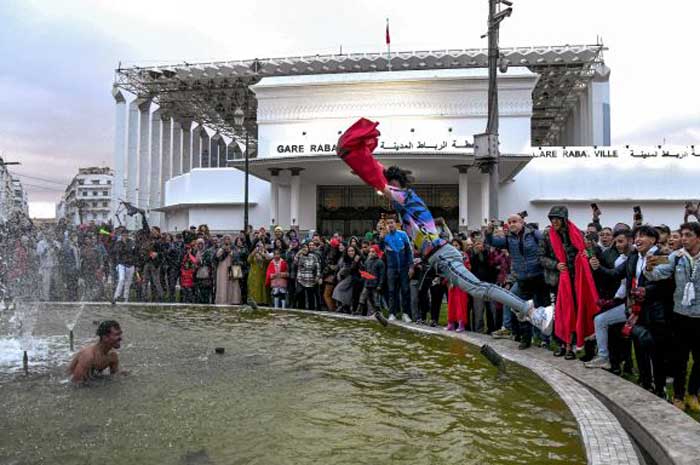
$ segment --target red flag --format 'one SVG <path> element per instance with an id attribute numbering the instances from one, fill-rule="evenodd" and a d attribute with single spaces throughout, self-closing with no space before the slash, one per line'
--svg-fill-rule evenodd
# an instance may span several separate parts
<path id="1" fill-rule="evenodd" d="M 390 38 L 389 25 L 389 21 L 387 18 L 386 31 L 386 44 L 389 45 L 390 45 Z"/>

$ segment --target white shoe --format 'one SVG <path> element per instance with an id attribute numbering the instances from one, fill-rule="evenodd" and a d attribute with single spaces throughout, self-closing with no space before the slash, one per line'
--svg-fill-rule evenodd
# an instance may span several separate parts
<path id="1" fill-rule="evenodd" d="M 388 320 L 390 321 L 394 321 L 396 320 L 396 316 L 394 314 L 390 314 Z"/>
<path id="2" fill-rule="evenodd" d="M 609 358 L 605 357 L 597 356 L 590 361 L 583 364 L 587 368 L 600 368 L 610 370 L 611 366 Z"/>
<path id="3" fill-rule="evenodd" d="M 402 316 L 402 318 L 403 322 L 407 323 L 411 323 L 412 321 L 412 320 L 407 314 L 403 313 Z"/>

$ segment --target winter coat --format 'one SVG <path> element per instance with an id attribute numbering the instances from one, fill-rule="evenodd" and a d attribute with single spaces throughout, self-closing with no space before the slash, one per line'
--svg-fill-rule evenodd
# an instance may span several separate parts
<path id="1" fill-rule="evenodd" d="M 273 259 L 268 265 L 266 273 L 266 277 L 265 286 L 273 288 L 287 288 L 287 282 L 288 270 L 287 263 L 284 259 L 280 259 L 278 263 Z M 277 273 L 282 274 L 282 276 L 280 277 L 273 278 L 273 274 Z"/>
<path id="2" fill-rule="evenodd" d="M 637 283 L 637 287 L 644 287 L 646 294 L 641 306 L 641 312 L 639 318 L 639 324 L 645 324 L 651 322 L 661 322 L 668 321 L 673 309 L 674 304 L 673 300 L 674 284 L 673 279 L 662 279 L 655 281 L 648 280 L 643 271 Z M 618 282 L 623 279 L 626 279 L 626 291 L 628 310 L 630 303 L 630 295 L 633 280 L 636 276 L 636 270 L 639 257 L 639 253 L 633 252 L 626 261 L 614 269 L 610 269 L 601 267 L 594 271 L 595 274 L 602 274 Z M 661 251 L 657 250 L 653 255 L 662 255 Z"/>
<path id="3" fill-rule="evenodd" d="M 136 258 L 137 250 L 135 242 L 130 238 L 125 241 L 120 240 L 115 243 L 113 248 L 114 262 L 118 265 L 123 265 L 128 267 L 136 265 Z"/>
<path id="4" fill-rule="evenodd" d="M 481 253 L 473 252 L 469 254 L 469 261 L 471 264 L 471 272 L 483 282 L 495 283 L 497 278 L 498 272 L 491 264 L 489 258 L 489 253 L 486 249 Z"/>
<path id="5" fill-rule="evenodd" d="M 525 226 L 522 230 L 520 234 L 514 234 L 510 232 L 504 236 L 497 236 L 487 233 L 485 237 L 486 244 L 501 249 L 507 249 L 511 258 L 511 270 L 518 280 L 524 280 L 542 276 L 544 272 L 541 260 L 541 251 L 540 244 L 543 240 L 543 236 L 541 231 Z"/>
<path id="6" fill-rule="evenodd" d="M 560 271 L 556 268 L 559 262 L 555 255 L 549 236 L 549 232 L 550 228 L 546 228 L 540 243 L 541 253 L 540 262 L 544 270 L 545 282 L 550 286 L 556 288 L 558 287 Z M 575 259 L 578 252 L 571 242 L 567 226 L 561 230 L 560 235 L 562 239 L 562 243 L 567 257 L 567 265 L 570 277 L 573 284 L 575 277 Z"/>
<path id="7" fill-rule="evenodd" d="M 364 279 L 364 287 L 367 288 L 372 289 L 381 287 L 384 280 L 385 270 L 385 266 L 382 260 L 376 257 L 367 259 L 364 265 L 365 271 L 373 275 L 376 279 Z"/>
<path id="8" fill-rule="evenodd" d="M 194 277 L 196 269 L 198 266 L 197 258 L 191 251 L 187 251 L 184 256 L 181 268 L 180 283 L 182 288 L 190 289 L 194 287 Z"/>
<path id="9" fill-rule="evenodd" d="M 413 250 L 411 242 L 405 231 L 398 230 L 394 232 L 386 234 L 384 238 L 380 241 L 380 246 L 384 253 L 388 269 L 397 270 L 409 268 L 413 263 Z"/>
<path id="10" fill-rule="evenodd" d="M 671 277 L 675 277 L 675 288 L 673 296 L 673 312 L 685 316 L 695 318 L 700 318 L 700 259 L 696 259 L 693 267 L 691 269 L 691 261 L 687 254 L 683 249 L 670 253 L 668 264 L 662 264 L 658 265 L 650 272 L 644 270 L 644 275 L 650 280 L 654 281 L 663 280 Z M 691 281 L 694 288 L 695 299 L 690 302 L 690 305 L 683 305 L 684 295 L 686 291 L 686 286 Z"/>

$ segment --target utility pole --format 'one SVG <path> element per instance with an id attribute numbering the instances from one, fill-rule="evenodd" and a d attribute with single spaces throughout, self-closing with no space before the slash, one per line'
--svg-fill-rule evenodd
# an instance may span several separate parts
<path id="1" fill-rule="evenodd" d="M 475 157 L 478 165 L 483 173 L 489 173 L 489 219 L 499 219 L 499 205 L 498 198 L 500 178 L 499 169 L 499 121 L 497 75 L 499 67 L 503 73 L 507 68 L 507 64 L 504 60 L 499 64 L 500 59 L 499 42 L 500 22 L 512 14 L 512 3 L 508 0 L 489 0 L 488 39 L 488 115 L 486 133 L 474 135 L 475 147 Z M 499 4 L 505 4 L 507 8 L 499 11 Z"/>

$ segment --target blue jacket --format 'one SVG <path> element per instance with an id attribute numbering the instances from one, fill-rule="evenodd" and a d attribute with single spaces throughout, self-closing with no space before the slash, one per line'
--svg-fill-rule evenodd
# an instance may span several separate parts
<path id="1" fill-rule="evenodd" d="M 505 236 L 496 236 L 486 233 L 486 243 L 494 247 L 502 249 L 507 249 L 511 257 L 512 262 L 511 266 L 512 272 L 517 280 L 527 279 L 542 276 L 544 271 L 540 262 L 540 243 L 542 240 L 542 235 L 541 231 L 525 226 L 520 235 L 516 235 L 510 232 Z"/>
<path id="2" fill-rule="evenodd" d="M 413 252 L 411 242 L 405 231 L 398 230 L 392 233 L 387 233 L 380 243 L 380 246 L 386 255 L 387 268 L 393 270 L 409 268 L 413 263 Z"/>

